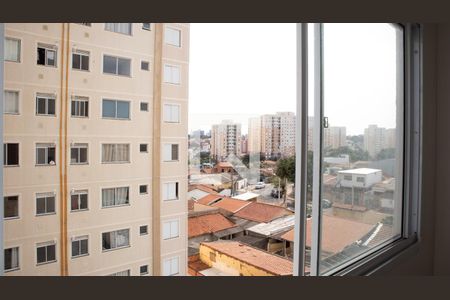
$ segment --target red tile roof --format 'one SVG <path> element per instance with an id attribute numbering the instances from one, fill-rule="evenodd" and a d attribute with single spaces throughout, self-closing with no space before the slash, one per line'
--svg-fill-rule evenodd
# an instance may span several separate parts
<path id="1" fill-rule="evenodd" d="M 188 218 L 188 238 L 199 236 L 204 234 L 208 234 L 235 227 L 236 225 L 222 215 L 218 213 L 203 215 L 195 217 Z"/>
<path id="2" fill-rule="evenodd" d="M 195 201 L 191 199 L 189 199 L 188 202 L 188 210 L 194 210 L 194 207 Z"/>
<path id="3" fill-rule="evenodd" d="M 191 184 L 193 185 L 189 185 L 188 191 L 191 191 L 195 189 L 198 189 L 211 194 L 218 194 L 213 188 L 207 185 L 203 184 Z"/>
<path id="4" fill-rule="evenodd" d="M 211 206 L 221 208 L 232 213 L 235 213 L 244 207 L 250 204 L 252 202 L 240 200 L 229 198 L 231 197 L 224 197 L 223 199 L 211 205 Z"/>
<path id="5" fill-rule="evenodd" d="M 208 205 L 213 202 L 217 200 L 222 198 L 223 196 L 218 195 L 214 194 L 209 194 L 197 200 L 197 203 L 205 205 Z"/>
<path id="6" fill-rule="evenodd" d="M 262 250 L 234 241 L 228 241 L 218 240 L 220 241 L 208 242 L 202 242 L 201 245 L 217 251 L 258 268 L 274 275 L 280 275 L 284 276 L 293 274 L 293 263 L 289 260 L 279 256 L 271 254 Z"/>
<path id="7" fill-rule="evenodd" d="M 322 242 L 321 246 L 324 251 L 333 253 L 337 253 L 343 250 L 348 245 L 360 239 L 372 229 L 375 225 L 368 224 L 337 217 L 327 215 L 323 215 L 322 218 L 323 221 L 322 226 Z M 307 221 L 306 236 L 306 246 L 311 247 L 311 236 L 312 220 L 310 217 Z M 294 228 L 281 236 L 282 239 L 292 242 L 294 241 Z"/>
<path id="8" fill-rule="evenodd" d="M 262 203 L 255 202 L 251 202 L 251 203 L 240 210 L 234 215 L 240 218 L 249 220 L 251 221 L 267 223 L 271 221 L 280 217 L 293 214 L 293 213 L 285 208 L 273 205 Z"/>

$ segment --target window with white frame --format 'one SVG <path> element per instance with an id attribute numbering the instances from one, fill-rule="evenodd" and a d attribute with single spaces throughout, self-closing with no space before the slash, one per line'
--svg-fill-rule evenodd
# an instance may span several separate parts
<path id="1" fill-rule="evenodd" d="M 124 76 L 131 76 L 131 59 L 127 58 L 118 57 L 109 55 L 103 55 L 103 73 Z"/>
<path id="2" fill-rule="evenodd" d="M 142 29 L 147 30 L 151 30 L 151 23 L 142 23 Z"/>
<path id="3" fill-rule="evenodd" d="M 162 192 L 163 197 L 163 201 L 179 200 L 178 199 L 179 182 L 170 182 L 168 183 L 164 183 L 163 186 L 163 194 Z"/>
<path id="4" fill-rule="evenodd" d="M 71 211 L 78 211 L 87 210 L 88 208 L 88 190 L 76 190 L 71 193 Z"/>
<path id="5" fill-rule="evenodd" d="M 39 43 L 37 49 L 37 64 L 39 65 L 56 67 L 57 63 L 57 47 L 53 45 L 48 45 Z"/>
<path id="6" fill-rule="evenodd" d="M 115 188 L 103 188 L 102 191 L 102 208 L 127 205 L 129 204 L 129 187 L 117 187 Z"/>
<path id="7" fill-rule="evenodd" d="M 89 51 L 79 50 L 77 49 L 72 51 L 72 69 L 77 70 L 89 71 L 89 61 L 90 55 Z"/>
<path id="8" fill-rule="evenodd" d="M 4 271 L 12 271 L 16 270 L 20 268 L 19 259 L 19 247 L 13 247 L 11 248 L 6 248 L 4 251 Z"/>
<path id="9" fill-rule="evenodd" d="M 86 143 L 74 143 L 71 147 L 71 161 L 70 159 L 71 164 L 88 164 L 88 144 Z"/>
<path id="10" fill-rule="evenodd" d="M 179 123 L 180 121 L 180 105 L 178 104 L 164 104 L 164 110 L 163 114 L 164 118 L 164 122 L 171 123 Z"/>
<path id="11" fill-rule="evenodd" d="M 18 166 L 19 164 L 19 143 L 10 143 L 6 142 L 3 146 L 4 153 L 3 154 L 3 158 L 4 166 Z"/>
<path id="12" fill-rule="evenodd" d="M 16 91 L 5 90 L 4 93 L 4 114 L 19 114 L 19 93 L 20 92 Z"/>
<path id="13" fill-rule="evenodd" d="M 148 111 L 148 102 L 141 102 L 140 105 L 140 110 L 143 111 Z"/>
<path id="14" fill-rule="evenodd" d="M 36 165 L 55 165 L 56 163 L 56 148 L 55 144 L 49 143 L 40 143 L 36 144 Z"/>
<path id="15" fill-rule="evenodd" d="M 16 62 L 20 62 L 21 50 L 21 41 L 18 39 L 11 38 L 7 37 L 5 37 L 4 52 L 4 59 L 5 61 Z"/>
<path id="16" fill-rule="evenodd" d="M 91 25 L 91 23 L 74 23 L 77 24 L 90 27 Z"/>
<path id="17" fill-rule="evenodd" d="M 87 118 L 89 115 L 89 99 L 88 97 L 78 96 L 73 96 L 71 102 L 71 116 L 74 117 L 78 117 Z"/>
<path id="18" fill-rule="evenodd" d="M 128 144 L 102 144 L 102 163 L 129 163 L 130 161 L 130 145 Z"/>
<path id="19" fill-rule="evenodd" d="M 179 237 L 179 220 L 171 220 L 163 222 L 163 239 L 166 240 Z"/>
<path id="20" fill-rule="evenodd" d="M 18 194 L 13 196 L 5 196 L 4 199 L 4 218 L 7 219 L 18 218 L 19 216 L 19 198 Z"/>
<path id="21" fill-rule="evenodd" d="M 144 266 L 140 266 L 140 273 L 141 277 L 143 275 L 145 275 L 149 273 L 148 270 L 148 265 L 142 265 Z"/>
<path id="22" fill-rule="evenodd" d="M 164 144 L 163 147 L 163 161 L 167 162 L 174 161 L 178 161 L 179 159 L 179 145 L 177 144 Z"/>
<path id="23" fill-rule="evenodd" d="M 164 64 L 164 82 L 167 83 L 176 84 L 180 84 L 180 67 L 175 65 Z"/>
<path id="24" fill-rule="evenodd" d="M 117 272 L 107 275 L 108 276 L 130 276 L 131 273 L 129 269 L 127 270 Z"/>
<path id="25" fill-rule="evenodd" d="M 140 235 L 147 235 L 148 233 L 148 226 L 146 225 L 142 225 L 144 226 L 140 226 L 139 231 Z"/>
<path id="26" fill-rule="evenodd" d="M 46 94 L 38 93 L 36 96 L 36 115 L 49 116 L 55 116 L 56 106 L 56 95 L 52 94 Z"/>
<path id="27" fill-rule="evenodd" d="M 128 101 L 109 99 L 103 99 L 102 104 L 102 118 L 121 119 L 130 119 L 130 102 Z"/>
<path id="28" fill-rule="evenodd" d="M 142 194 L 147 194 L 148 192 L 148 185 L 140 185 L 139 188 L 139 193 Z"/>
<path id="29" fill-rule="evenodd" d="M 57 261 L 56 260 L 56 243 L 53 241 L 37 244 L 36 250 L 37 264 L 43 264 L 53 262 Z"/>
<path id="30" fill-rule="evenodd" d="M 169 27 L 165 27 L 165 32 L 164 36 L 165 42 L 166 44 L 178 47 L 181 47 L 181 30 Z"/>
<path id="31" fill-rule="evenodd" d="M 83 236 L 74 237 L 71 244 L 72 248 L 72 255 L 71 253 L 72 258 L 80 257 L 81 256 L 85 256 L 89 254 L 88 251 L 88 236 L 87 235 Z"/>
<path id="32" fill-rule="evenodd" d="M 41 215 L 54 214 L 56 213 L 55 206 L 55 201 L 56 197 L 55 193 L 51 192 L 53 193 L 40 193 L 36 194 L 36 215 Z"/>
<path id="33" fill-rule="evenodd" d="M 173 276 L 179 274 L 179 257 L 177 256 L 173 257 L 172 257 L 164 259 L 163 264 L 163 276 Z"/>
<path id="34" fill-rule="evenodd" d="M 127 35 L 131 35 L 132 33 L 132 23 L 105 23 L 105 30 L 109 31 L 123 34 Z"/>
<path id="35" fill-rule="evenodd" d="M 141 61 L 141 70 L 145 70 L 148 71 L 149 69 L 149 62 L 147 61 Z"/>
<path id="36" fill-rule="evenodd" d="M 120 230 L 119 230 L 107 232 L 102 233 L 102 247 L 103 251 L 107 250 L 111 250 L 130 246 L 129 237 L 129 229 L 122 229 Z"/>

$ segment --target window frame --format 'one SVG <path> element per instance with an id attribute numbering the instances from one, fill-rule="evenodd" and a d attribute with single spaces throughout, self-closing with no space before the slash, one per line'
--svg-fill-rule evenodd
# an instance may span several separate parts
<path id="1" fill-rule="evenodd" d="M 149 61 L 141 60 L 141 65 L 140 69 L 143 71 L 150 71 L 150 63 Z M 147 64 L 147 68 L 145 68 L 147 69 L 143 68 L 143 64 Z"/>
<path id="2" fill-rule="evenodd" d="M 178 48 L 182 48 L 182 31 L 181 29 L 170 26 L 165 26 L 164 35 L 164 43 L 167 45 Z M 166 31 L 168 30 L 177 31 L 178 33 L 178 44 L 171 43 L 171 42 L 166 39 Z"/>
<path id="3" fill-rule="evenodd" d="M 5 206 L 5 198 L 13 197 L 17 197 L 17 214 L 16 216 L 8 217 L 5 216 L 6 212 L 6 210 L 3 210 L 3 216 L 0 216 L 4 219 L 2 220 L 9 220 L 20 219 L 20 195 L 18 194 L 13 194 L 9 195 L 4 195 L 3 197 L 3 201 L 2 205 Z"/>
<path id="4" fill-rule="evenodd" d="M 107 29 L 107 24 L 121 24 L 119 23 L 105 23 L 104 30 L 110 32 L 117 33 L 127 36 L 131 36 L 129 37 L 133 36 L 133 23 L 126 23 L 124 24 L 129 24 L 130 28 L 129 33 L 125 33 L 114 30 L 111 30 Z"/>
<path id="5" fill-rule="evenodd" d="M 149 110 L 149 103 L 147 102 L 141 101 L 140 104 L 140 111 L 144 112 L 148 112 Z M 142 104 L 146 105 L 146 109 L 144 111 L 142 108 Z"/>
<path id="6" fill-rule="evenodd" d="M 131 232 L 130 228 L 121 228 L 123 229 L 118 229 L 109 231 L 101 232 L 101 237 L 100 241 L 101 245 L 102 253 L 111 251 L 118 250 L 131 247 Z M 104 249 L 103 246 L 103 234 L 105 234 L 110 233 L 108 234 L 114 233 L 118 233 L 116 232 L 121 231 L 124 230 L 128 230 L 128 244 L 123 246 L 108 249 Z"/>
<path id="7" fill-rule="evenodd" d="M 107 142 L 103 142 L 101 143 L 100 152 L 100 160 L 102 164 L 126 164 L 131 163 L 131 156 L 132 152 L 131 145 L 130 143 L 115 143 Z M 117 145 L 128 145 L 128 160 L 124 160 L 116 161 L 117 160 L 109 161 L 104 161 L 103 158 L 103 146 L 105 145 L 114 145 L 114 147 L 117 147 Z"/>
<path id="8" fill-rule="evenodd" d="M 57 196 L 55 192 L 39 192 L 35 194 L 34 200 L 35 204 L 35 216 L 37 217 L 41 216 L 56 215 L 57 211 L 57 201 L 56 196 Z M 40 198 L 45 198 L 45 212 L 43 213 L 38 213 L 38 199 L 42 199 Z M 54 211 L 50 212 L 48 212 L 48 198 L 52 198 L 53 196 L 54 206 Z"/>
<path id="9" fill-rule="evenodd" d="M 18 255 L 17 253 L 18 260 L 17 267 L 14 267 L 10 269 L 6 269 L 6 260 L 4 263 L 4 269 L 3 271 L 4 273 L 11 272 L 15 271 L 20 270 L 20 262 L 21 260 L 20 255 L 21 251 L 20 250 L 20 246 L 10 246 L 12 247 L 4 248 L 2 255 L 5 255 L 5 251 L 11 249 L 17 249 Z"/>
<path id="10" fill-rule="evenodd" d="M 5 57 L 4 61 L 7 62 L 21 63 L 22 61 L 22 39 L 13 37 L 5 36 L 5 40 L 13 40 L 18 42 L 18 59 L 17 61 L 13 60 L 7 60 Z"/>
<path id="11" fill-rule="evenodd" d="M 20 99 L 21 95 L 21 91 L 20 90 L 8 89 L 4 89 L 3 93 L 4 93 L 3 114 L 8 115 L 18 115 L 22 114 L 19 112 L 21 111 L 20 107 L 21 103 Z M 5 99 L 6 101 L 5 93 L 16 93 L 17 95 L 17 112 L 9 112 L 5 111 L 4 106 L 5 108 Z"/>
<path id="12" fill-rule="evenodd" d="M 90 51 L 78 49 L 72 49 L 71 64 L 71 69 L 77 71 L 90 72 L 91 59 L 90 58 Z M 74 68 L 73 64 L 74 62 L 74 55 L 76 55 L 80 56 L 80 68 Z M 84 56 L 88 57 L 88 65 L 86 70 L 84 69 L 82 69 L 83 64 L 82 63 L 82 56 Z M 85 26 L 87 26 L 86 24 Z"/>
<path id="13" fill-rule="evenodd" d="M 36 93 L 35 100 L 35 115 L 38 116 L 42 116 L 55 117 L 58 115 L 56 114 L 57 108 L 57 103 L 56 98 L 57 100 L 57 95 L 55 94 L 39 93 Z M 38 108 L 38 98 L 45 99 L 45 113 L 39 113 Z M 49 109 L 49 101 L 51 98 L 54 102 L 54 114 L 50 114 L 48 113 Z"/>
<path id="14" fill-rule="evenodd" d="M 108 98 L 102 98 L 101 105 L 101 113 L 102 119 L 111 120 L 123 120 L 127 121 L 131 120 L 131 112 L 132 114 L 131 107 L 131 101 L 129 100 L 112 99 Z M 105 100 L 108 101 L 113 101 L 115 104 L 115 117 L 104 116 L 103 111 L 103 104 Z M 117 110 L 118 104 L 118 102 L 128 103 L 128 118 L 125 118 L 117 117 L 118 108 Z"/>
<path id="15" fill-rule="evenodd" d="M 77 96 L 75 95 L 71 97 L 71 111 L 70 113 L 72 118 L 89 118 L 89 97 L 85 96 Z M 84 115 L 74 115 L 73 106 L 74 102 L 75 104 L 75 110 L 81 111 L 80 106 L 80 102 L 84 103 L 84 112 L 88 114 Z"/>
<path id="16" fill-rule="evenodd" d="M 88 189 L 81 189 L 79 190 L 74 190 L 74 191 L 70 193 L 70 203 L 69 208 L 70 206 L 70 212 L 76 212 L 85 211 L 89 210 L 89 193 Z M 78 197 L 77 201 L 78 205 L 78 209 L 72 209 L 72 196 L 74 196 L 75 195 L 79 196 Z M 87 197 L 87 199 L 86 208 L 80 208 L 81 206 L 81 195 L 86 195 Z"/>
<path id="17" fill-rule="evenodd" d="M 321 276 L 368 275 L 378 272 L 400 257 L 408 254 L 408 249 L 420 243 L 420 230 L 419 223 L 421 195 L 422 127 L 422 93 L 421 89 L 422 81 L 422 27 L 418 24 L 405 23 L 393 25 L 403 27 L 403 66 L 404 72 L 403 76 L 404 90 L 403 124 L 404 130 L 403 175 L 402 232 L 400 238 L 393 238 L 351 259 L 337 268 L 321 274 Z M 296 154 L 300 159 L 296 159 L 295 210 L 296 218 L 294 252 L 294 275 L 304 276 L 306 235 L 305 229 L 306 221 L 306 202 L 299 199 L 306 199 L 306 189 L 307 147 L 300 146 L 307 143 L 308 129 L 308 75 L 303 75 L 308 73 L 308 23 L 297 23 L 297 97 Z M 317 58 L 315 65 L 316 92 L 321 83 L 320 79 L 320 65 Z M 321 34 L 321 24 L 315 24 L 315 32 Z M 322 39 L 315 39 L 315 46 L 320 45 Z M 320 198 L 315 205 L 321 207 Z"/>
<path id="18" fill-rule="evenodd" d="M 70 161 L 70 165 L 89 165 L 89 144 L 87 143 L 74 143 L 70 145 L 69 153 Z M 72 162 L 72 149 L 75 149 L 73 148 L 78 149 L 78 160 L 80 160 L 81 154 L 80 149 L 86 149 L 86 162 Z"/>
<path id="19" fill-rule="evenodd" d="M 163 241 L 167 241 L 176 239 L 180 238 L 180 220 L 179 218 L 175 218 L 173 219 L 169 219 L 162 222 L 162 236 L 161 236 Z M 170 233 L 169 237 L 165 238 L 164 235 L 164 225 L 168 224 L 166 223 L 169 223 L 170 229 Z M 176 222 L 177 224 L 177 234 L 176 236 L 172 236 L 172 223 L 173 223 Z"/>
<path id="20" fill-rule="evenodd" d="M 56 166 L 57 162 L 56 161 L 57 153 L 57 149 L 56 144 L 52 143 L 36 143 L 35 146 L 35 166 Z M 46 163 L 42 164 L 38 163 L 38 149 L 40 149 L 42 148 L 46 149 L 45 154 L 46 152 L 46 160 L 48 160 L 48 149 L 50 148 L 54 148 L 55 150 L 55 157 L 54 164 Z"/>
<path id="21" fill-rule="evenodd" d="M 4 146 L 4 150 L 3 148 L 4 154 L 3 152 L 4 158 L 6 158 L 3 163 L 3 167 L 20 167 L 20 143 L 18 142 L 4 142 L 3 144 Z M 8 145 L 10 144 L 16 144 L 18 145 L 17 154 L 18 159 L 17 160 L 17 164 L 6 164 L 8 160 Z"/>
<path id="22" fill-rule="evenodd" d="M 151 24 L 153 23 L 142 23 L 142 29 L 144 30 L 151 31 Z M 147 26 L 146 28 L 144 24 L 149 24 L 148 28 Z"/>
<path id="23" fill-rule="evenodd" d="M 178 181 L 171 181 L 169 182 L 163 182 L 162 185 L 162 191 L 161 193 L 163 202 L 169 202 L 176 201 L 180 200 L 179 191 L 180 186 L 180 182 Z M 175 184 L 176 198 L 171 199 L 169 198 L 166 199 L 164 196 L 165 196 L 165 190 L 167 185 L 171 185 L 169 184 Z"/>
<path id="24" fill-rule="evenodd" d="M 162 267 L 163 275 L 166 276 L 175 276 L 180 274 L 180 257 L 178 254 L 177 256 L 169 257 L 163 259 L 163 269 Z M 176 273 L 166 274 L 164 274 L 164 264 L 165 262 L 170 260 L 171 266 L 171 270 L 172 268 L 172 260 L 173 260 L 176 259 L 177 261 L 178 269 Z"/>
<path id="25" fill-rule="evenodd" d="M 144 195 L 148 194 L 148 184 L 142 184 L 140 185 L 139 186 L 139 193 L 140 195 Z M 145 188 L 146 190 L 145 192 L 141 192 L 141 187 L 143 186 L 147 187 Z"/>
<path id="26" fill-rule="evenodd" d="M 109 54 L 103 53 L 102 56 L 102 74 L 107 75 L 118 76 L 127 78 L 131 78 L 132 76 L 132 59 L 130 58 L 120 56 Z M 116 60 L 115 67 L 115 73 L 105 72 L 104 65 L 105 67 L 105 56 L 108 56 L 115 59 Z M 130 64 L 130 71 L 128 75 L 124 74 L 119 74 L 119 59 L 128 60 Z"/>
<path id="27" fill-rule="evenodd" d="M 180 160 L 180 144 L 178 143 L 163 143 L 162 148 L 162 161 L 165 162 L 179 162 Z M 165 154 L 164 150 L 166 145 L 170 145 L 171 147 L 171 151 L 170 160 L 166 160 L 164 154 Z M 175 159 L 174 160 L 172 156 L 173 150 L 173 146 L 176 145 L 177 145 L 178 149 L 177 150 L 178 157 Z"/>
<path id="28" fill-rule="evenodd" d="M 44 64 L 40 64 L 38 63 L 38 59 L 39 57 L 37 52 L 36 55 L 37 55 L 36 64 L 37 66 L 50 67 L 57 68 L 58 66 L 58 47 L 55 45 L 47 44 L 38 42 L 36 46 L 36 50 L 39 50 L 37 49 L 41 48 L 45 50 L 45 62 Z M 55 61 L 54 65 L 52 65 L 48 64 L 48 51 L 53 51 L 55 54 L 54 62 Z"/>
<path id="29" fill-rule="evenodd" d="M 149 270 L 148 265 L 141 265 L 140 268 L 140 276 L 143 276 L 149 274 Z M 142 268 L 145 267 L 146 269 L 146 271 L 142 272 Z"/>
<path id="30" fill-rule="evenodd" d="M 89 235 L 82 235 L 78 236 L 74 236 L 72 237 L 70 242 L 71 246 L 71 259 L 79 258 L 80 257 L 89 256 Z M 73 253 L 73 243 L 75 242 L 79 242 L 79 246 L 80 252 L 81 253 L 81 241 L 82 241 L 85 240 L 87 241 L 87 251 L 86 253 L 79 254 L 74 256 Z"/>
<path id="31" fill-rule="evenodd" d="M 180 124 L 181 122 L 181 104 L 177 103 L 169 103 L 167 102 L 163 104 L 163 116 L 162 116 L 164 123 L 173 124 Z M 177 121 L 170 120 L 166 120 L 165 117 L 166 114 L 165 113 L 166 107 L 170 107 L 171 113 L 170 115 L 172 116 L 172 111 L 173 107 L 177 107 L 178 109 L 177 117 Z"/>
<path id="32" fill-rule="evenodd" d="M 176 86 L 181 86 L 182 84 L 182 66 L 177 64 L 165 63 L 163 65 L 163 74 L 162 78 L 163 83 Z M 179 72 L 179 75 L 178 82 L 174 82 L 169 80 L 166 80 L 166 67 L 168 67 L 172 69 L 175 68 L 177 68 Z M 172 80 L 172 73 L 170 77 Z"/>
<path id="33" fill-rule="evenodd" d="M 100 208 L 102 209 L 106 209 L 110 208 L 119 207 L 130 206 L 131 204 L 131 190 L 130 186 L 116 186 L 112 187 L 101 187 L 100 190 Z M 109 190 L 114 189 L 114 204 L 112 205 L 104 206 L 103 203 L 103 190 L 108 190 L 109 188 Z M 117 204 L 117 190 L 122 188 L 127 188 L 128 190 L 128 198 L 126 203 L 122 204 Z"/>
<path id="34" fill-rule="evenodd" d="M 139 228 L 139 234 L 140 236 L 144 236 L 149 234 L 148 227 L 148 225 L 140 225 Z M 141 228 L 144 228 L 144 226 L 146 230 L 145 233 L 143 233 L 141 232 Z"/>
<path id="35" fill-rule="evenodd" d="M 52 263 L 57 262 L 57 245 L 56 241 L 49 241 L 47 242 L 37 243 L 35 248 L 36 262 L 36 266 L 38 266 Z M 38 262 L 38 257 L 37 252 L 38 248 L 41 248 L 44 247 L 46 248 L 46 261 L 42 262 Z M 48 252 L 47 247 L 49 247 L 50 246 L 54 246 L 55 248 L 55 259 L 53 260 L 47 260 L 48 258 Z"/>

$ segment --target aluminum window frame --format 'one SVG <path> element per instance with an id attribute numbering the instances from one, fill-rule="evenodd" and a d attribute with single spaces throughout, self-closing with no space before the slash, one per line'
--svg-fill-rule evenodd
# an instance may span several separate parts
<path id="1" fill-rule="evenodd" d="M 45 50 L 45 59 L 44 57 L 45 62 L 44 64 L 40 64 L 39 65 L 38 60 L 36 60 L 36 64 L 39 66 L 52 67 L 57 68 L 58 66 L 58 47 L 54 45 L 53 45 L 38 43 L 37 46 L 37 51 L 40 47 L 41 48 Z M 48 52 L 50 51 L 54 52 L 54 64 L 49 64 L 48 61 Z M 37 58 L 39 58 L 38 54 L 36 53 L 37 54 Z"/>
<path id="2" fill-rule="evenodd" d="M 35 250 L 36 258 L 36 266 L 38 266 L 52 263 L 57 262 L 57 254 L 58 248 L 57 250 L 57 245 L 56 241 L 48 241 L 50 242 L 37 243 L 36 246 L 36 252 Z M 43 248 L 41 247 L 45 247 L 46 253 L 46 261 L 42 262 L 38 262 L 38 257 L 37 252 L 39 248 Z M 53 260 L 48 260 L 48 247 L 52 247 L 50 246 L 54 246 L 55 250 L 55 259 Z"/>
<path id="3" fill-rule="evenodd" d="M 18 42 L 18 49 L 17 57 L 18 55 L 18 60 L 12 60 L 4 59 L 5 62 L 9 62 L 20 63 L 22 62 L 22 39 L 14 37 L 5 36 L 4 40 L 10 40 Z"/>
<path id="4" fill-rule="evenodd" d="M 83 236 L 78 236 L 72 237 L 70 242 L 71 246 L 71 259 L 79 258 L 80 257 L 89 256 L 89 235 L 81 235 Z M 74 255 L 73 254 L 73 244 L 74 242 L 78 242 L 79 246 L 79 252 L 82 254 Z M 85 253 L 81 253 L 81 242 L 84 240 L 88 241 L 87 242 L 87 252 Z"/>
<path id="5" fill-rule="evenodd" d="M 56 101 L 57 97 L 56 94 L 50 94 L 40 93 L 36 93 L 35 99 L 36 101 L 36 108 L 35 115 L 38 116 L 43 116 L 56 117 L 57 115 L 56 113 L 57 109 L 57 105 Z M 45 101 L 45 113 L 39 113 L 38 106 L 38 99 L 44 99 Z M 49 114 L 49 100 L 53 100 L 54 102 L 54 114 Z"/>
<path id="6" fill-rule="evenodd" d="M 71 69 L 77 71 L 90 72 L 90 66 L 91 62 L 90 57 L 90 52 L 85 50 L 75 49 L 72 50 L 71 63 Z M 76 55 L 80 56 L 80 68 L 75 68 L 73 65 L 74 61 L 73 57 Z M 88 64 L 87 69 L 83 69 L 82 67 L 83 65 L 82 60 L 82 56 L 88 57 Z"/>
<path id="7" fill-rule="evenodd" d="M 420 212 L 422 172 L 422 66 L 422 28 L 420 24 L 404 23 L 394 25 L 403 27 L 403 81 L 404 92 L 403 123 L 404 129 L 403 170 L 402 232 L 400 237 L 388 240 L 341 265 L 337 268 L 321 274 L 321 276 L 368 275 L 378 272 L 399 257 L 406 254 L 408 249 L 420 243 Z M 299 201 L 306 198 L 307 147 L 301 147 L 307 145 L 308 123 L 308 23 L 298 23 L 297 28 L 297 115 L 296 154 L 300 159 L 296 159 L 296 179 L 295 190 L 296 214 L 294 261 L 294 275 L 305 276 L 306 232 L 306 201 Z M 316 103 L 321 99 L 322 83 L 320 69 L 321 52 L 320 39 L 316 39 L 315 57 L 315 91 Z M 318 201 L 314 201 L 313 194 L 313 206 L 316 206 L 316 224 L 320 224 L 320 214 L 317 215 L 321 204 L 320 197 L 316 195 Z M 320 253 L 320 241 L 317 237 L 318 225 L 312 227 L 316 234 L 316 254 Z M 315 105 L 315 115 L 323 116 L 322 111 L 323 105 Z M 320 145 L 321 141 L 321 134 L 315 134 L 315 144 Z M 315 33 L 321 35 L 321 24 L 315 24 Z M 317 118 L 316 127 L 321 124 L 322 118 Z M 322 175 L 315 176 L 314 184 L 318 190 L 316 180 Z M 309 275 L 317 276 L 317 269 Z M 320 49 L 318 54 L 316 49 Z"/>
<path id="8" fill-rule="evenodd" d="M 105 75 L 110 75 L 123 77 L 128 78 L 126 77 L 131 78 L 132 76 L 132 60 L 131 58 L 114 55 L 108 54 L 103 53 L 102 58 L 102 73 Z M 105 72 L 105 57 L 107 56 L 115 59 L 115 73 Z M 130 70 L 129 74 L 119 74 L 119 59 L 125 60 L 129 61 L 130 69 Z"/>
<path id="9" fill-rule="evenodd" d="M 69 208 L 70 212 L 74 212 L 85 211 L 89 210 L 89 191 L 86 189 L 82 189 L 84 190 L 74 190 L 70 195 L 70 204 Z M 86 208 L 80 208 L 81 206 L 81 195 L 86 195 L 87 197 L 87 199 Z M 76 196 L 75 195 L 77 196 L 77 200 L 78 208 L 76 209 L 72 209 L 72 196 Z"/>
<path id="10" fill-rule="evenodd" d="M 3 167 L 19 167 L 20 165 L 20 143 L 18 142 L 4 142 L 3 144 L 4 148 L 3 146 L 4 153 L 3 154 L 4 158 L 6 158 L 3 163 Z M 8 148 L 10 144 L 17 144 L 17 164 L 7 164 L 9 151 Z"/>

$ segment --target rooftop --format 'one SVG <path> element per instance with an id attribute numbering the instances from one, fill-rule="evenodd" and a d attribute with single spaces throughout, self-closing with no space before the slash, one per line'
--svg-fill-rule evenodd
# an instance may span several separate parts
<path id="1" fill-rule="evenodd" d="M 261 223 L 251 227 L 247 229 L 249 231 L 266 236 L 270 236 L 278 234 L 285 232 L 290 229 L 295 225 L 295 216 L 293 215 L 287 215 L 289 216 L 282 217 L 274 220 L 268 223 Z"/>
<path id="2" fill-rule="evenodd" d="M 198 189 L 205 192 L 212 194 L 217 194 L 217 193 L 212 187 L 205 184 L 190 184 L 188 190 L 189 191 L 191 191 L 195 189 Z"/>
<path id="3" fill-rule="evenodd" d="M 200 244 L 246 263 L 275 275 L 293 275 L 293 263 L 289 260 L 276 255 L 271 254 L 256 248 L 234 241 L 227 241 L 219 240 L 221 241 L 209 242 L 204 242 Z"/>
<path id="4" fill-rule="evenodd" d="M 215 201 L 216 201 L 222 198 L 222 196 L 215 194 L 209 194 L 197 200 L 197 203 L 200 204 L 205 205 L 209 205 Z"/>
<path id="5" fill-rule="evenodd" d="M 261 223 L 268 223 L 275 219 L 285 216 L 294 214 L 285 208 L 273 205 L 262 203 L 256 202 L 252 202 L 240 210 L 233 216 L 240 218 L 245 219 Z"/>
<path id="6" fill-rule="evenodd" d="M 248 192 L 235 196 L 231 197 L 238 200 L 242 200 L 247 201 L 258 197 L 260 195 L 255 193 L 249 192 Z"/>
<path id="7" fill-rule="evenodd" d="M 251 202 L 244 201 L 231 198 L 227 197 L 225 197 L 221 200 L 213 204 L 210 206 L 221 208 L 232 213 L 235 213 L 244 207 L 250 204 Z"/>
<path id="8" fill-rule="evenodd" d="M 194 217 L 188 217 L 188 238 L 190 238 L 206 234 L 209 234 L 223 230 L 235 227 L 236 225 L 232 222 L 219 213 L 210 214 Z"/>
<path id="9" fill-rule="evenodd" d="M 366 175 L 378 172 L 379 172 L 383 171 L 379 169 L 365 168 L 358 168 L 356 169 L 352 169 L 340 171 L 337 172 L 340 174 L 353 174 L 362 175 Z"/>

